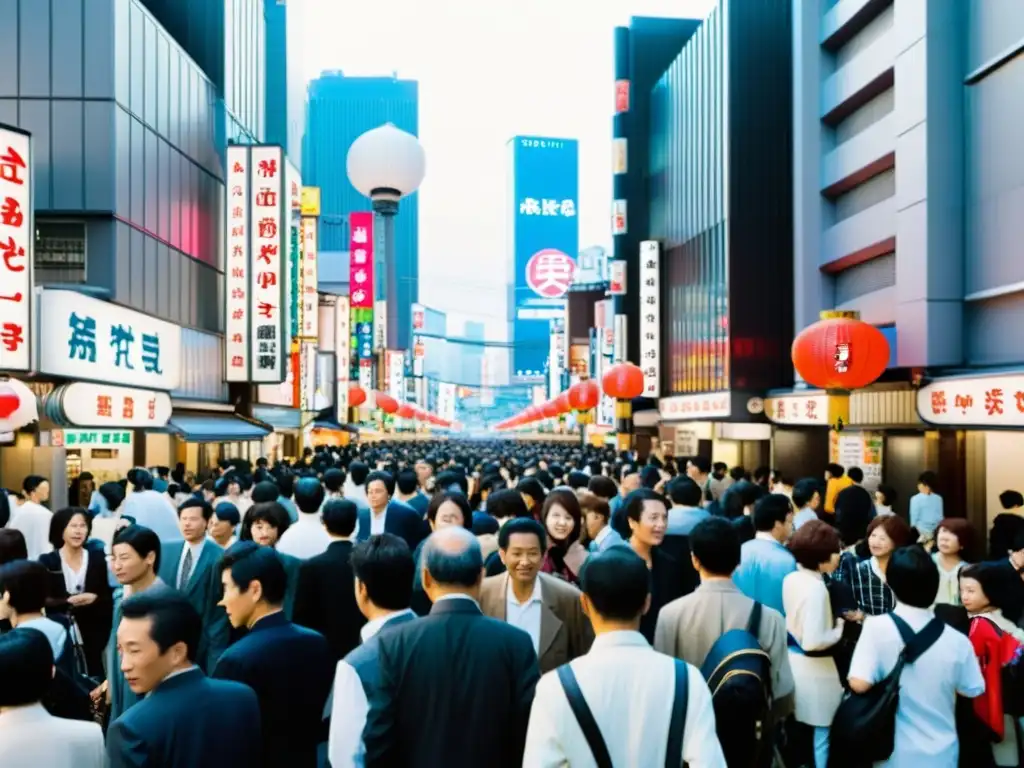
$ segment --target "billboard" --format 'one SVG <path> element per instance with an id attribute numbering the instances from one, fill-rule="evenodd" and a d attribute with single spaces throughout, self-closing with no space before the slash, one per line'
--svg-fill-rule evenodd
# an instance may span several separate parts
<path id="1" fill-rule="evenodd" d="M 575 274 L 579 242 L 578 219 L 578 145 L 575 140 L 554 138 L 518 136 L 509 141 L 510 182 L 511 199 L 507 202 L 510 219 L 510 263 L 514 271 L 511 316 L 513 346 L 511 375 L 513 383 L 542 383 L 550 348 L 550 321 L 563 317 L 567 292 Z"/>

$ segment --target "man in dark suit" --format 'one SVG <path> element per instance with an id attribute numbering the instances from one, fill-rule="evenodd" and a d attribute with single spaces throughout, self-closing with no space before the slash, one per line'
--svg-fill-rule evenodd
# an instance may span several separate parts
<path id="1" fill-rule="evenodd" d="M 144 697 L 111 724 L 107 737 L 107 755 L 110 768 L 143 768 L 159 764 L 163 768 L 220 768 L 227 765 L 258 765 L 260 760 L 260 715 L 256 694 L 244 684 L 208 679 L 195 663 L 202 630 L 202 619 L 185 595 L 169 590 L 161 594 L 147 592 L 126 599 L 122 605 L 122 620 L 116 631 L 121 651 L 121 668 L 134 694 Z"/>
<path id="2" fill-rule="evenodd" d="M 395 491 L 395 481 L 392 475 L 385 471 L 374 471 L 369 474 L 366 481 L 367 499 L 370 507 L 369 511 L 361 511 L 359 517 L 358 541 L 366 541 L 371 535 L 383 533 L 392 533 L 403 538 L 411 550 L 414 550 L 429 530 L 425 521 L 413 508 L 392 498 Z"/>
<path id="3" fill-rule="evenodd" d="M 195 662 L 206 672 L 211 672 L 216 657 L 228 644 L 229 628 L 225 613 L 217 604 L 221 596 L 220 575 L 215 566 L 223 554 L 222 548 L 207 536 L 208 523 L 213 516 L 213 506 L 201 498 L 193 497 L 184 501 L 178 510 L 179 527 L 185 540 L 162 543 L 158 575 L 163 582 L 186 595 L 192 605 L 203 619 L 204 626 Z"/>
<path id="4" fill-rule="evenodd" d="M 322 525 L 332 541 L 324 553 L 303 562 L 300 569 L 295 599 L 293 618 L 295 623 L 317 631 L 327 639 L 336 662 L 359 644 L 360 632 L 365 620 L 357 604 L 353 588 L 353 572 L 349 561 L 353 546 L 350 540 L 357 522 L 358 510 L 354 502 L 344 499 L 329 499 L 323 508 L 321 514 Z"/>
<path id="5" fill-rule="evenodd" d="M 386 533 L 374 536 L 354 548 L 350 560 L 355 579 L 355 595 L 360 611 L 368 620 L 361 630 L 362 645 L 351 651 L 337 666 L 330 710 L 329 743 L 328 755 L 332 765 L 338 768 L 362 764 L 364 750 L 362 737 L 370 700 L 378 698 L 380 686 L 378 655 L 378 639 L 381 634 L 416 618 L 410 607 L 414 559 L 403 539 Z"/>
<path id="6" fill-rule="evenodd" d="M 449 527 L 433 533 L 423 549 L 423 586 L 434 604 L 428 616 L 394 628 L 378 637 L 380 690 L 371 702 L 364 735 L 367 767 L 429 768 L 442 763 L 448 768 L 521 767 L 528 717 L 539 673 L 537 657 L 529 633 L 482 614 L 478 603 L 483 572 L 481 549 L 475 535 L 461 527 Z M 444 706 L 423 706 L 430 701 L 444 702 Z"/>
<path id="7" fill-rule="evenodd" d="M 254 764 L 267 767 L 317 768 L 317 746 L 327 738 L 322 716 L 330 688 L 334 664 L 329 645 L 322 635 L 290 623 L 282 609 L 287 587 L 287 575 L 280 556 L 271 547 L 262 547 L 254 542 L 238 542 L 226 552 L 221 562 L 224 595 L 222 603 L 233 626 L 245 626 L 249 632 L 221 655 L 213 677 L 246 683 L 257 693 L 262 729 L 261 760 Z"/>

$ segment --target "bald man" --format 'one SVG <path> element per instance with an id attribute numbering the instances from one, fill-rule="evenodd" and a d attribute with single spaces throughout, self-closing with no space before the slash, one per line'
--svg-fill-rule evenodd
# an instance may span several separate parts
<path id="1" fill-rule="evenodd" d="M 521 767 L 529 713 L 539 675 L 538 660 L 529 634 L 504 622 L 484 616 L 478 604 L 484 566 L 479 543 L 473 534 L 460 526 L 438 530 L 426 541 L 421 558 L 423 588 L 434 604 L 427 617 L 401 625 L 380 636 L 379 658 L 383 688 L 371 705 L 364 734 L 367 765 L 401 765 L 410 768 L 429 768 L 443 758 L 446 768 L 477 768 L 481 765 L 514 768 Z M 400 697 L 394 683 L 399 680 L 403 681 Z M 425 704 L 432 701 L 444 702 L 444 707 Z"/>

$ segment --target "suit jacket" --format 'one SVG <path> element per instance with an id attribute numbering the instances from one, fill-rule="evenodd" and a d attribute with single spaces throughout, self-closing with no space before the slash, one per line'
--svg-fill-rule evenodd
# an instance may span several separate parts
<path id="1" fill-rule="evenodd" d="M 214 670 L 214 677 L 246 683 L 255 691 L 259 702 L 262 731 L 261 764 L 267 768 L 317 768 L 317 745 L 327 739 L 322 717 L 333 679 L 334 663 L 327 641 L 320 634 L 291 623 L 282 611 L 259 620 L 245 636 L 225 651 Z"/>
<path id="2" fill-rule="evenodd" d="M 594 639 L 593 629 L 580 604 L 580 590 L 556 577 L 541 573 L 537 575 L 541 586 L 541 613 L 539 655 L 539 671 L 543 674 L 588 652 Z M 480 606 L 485 615 L 504 621 L 507 617 L 507 595 L 509 588 L 509 577 L 506 573 L 484 579 L 481 592 Z"/>
<path id="3" fill-rule="evenodd" d="M 121 619 L 121 604 L 124 598 L 124 587 L 120 587 L 114 591 L 114 615 L 109 640 L 104 652 L 104 662 L 111 700 L 109 718 L 111 722 L 119 717 L 140 699 L 131 689 L 124 677 L 120 665 L 120 658 L 117 648 L 117 629 Z M 145 593 L 157 596 L 172 589 L 158 577 Z"/>
<path id="4" fill-rule="evenodd" d="M 426 524 L 421 516 L 413 508 L 402 502 L 391 500 L 388 505 L 385 517 L 385 532 L 397 535 L 404 539 L 411 550 L 415 550 L 418 545 L 426 536 L 429 528 L 425 529 Z M 359 509 L 358 519 L 359 523 L 357 540 L 361 542 L 366 540 L 370 537 L 371 525 L 371 509 Z"/>
<path id="5" fill-rule="evenodd" d="M 537 657 L 527 633 L 484 615 L 474 600 L 455 596 L 435 602 L 429 615 L 380 634 L 378 649 L 381 684 L 380 696 L 371 703 L 364 735 L 367 768 L 435 768 L 441 760 L 446 768 L 519 768 L 522 764 L 526 727 L 539 673 Z"/>
<path id="6" fill-rule="evenodd" d="M 227 645 L 229 634 L 229 624 L 224 609 L 217 605 L 223 592 L 219 563 L 223 555 L 223 549 L 210 538 L 204 542 L 198 561 L 194 563 L 187 585 L 181 590 L 203 619 L 203 629 L 197 654 L 196 662 L 206 673 L 211 671 L 219 655 Z M 159 576 L 165 584 L 176 588 L 178 583 L 178 570 L 185 542 L 162 543 Z"/>
<path id="7" fill-rule="evenodd" d="M 318 632 L 326 638 L 336 662 L 360 644 L 360 630 L 366 622 L 356 603 L 354 592 L 354 578 L 349 560 L 353 544 L 349 541 L 333 541 L 325 552 L 301 563 L 295 599 L 293 620 L 298 624 Z"/>
<path id="8" fill-rule="evenodd" d="M 653 643 L 658 616 L 664 606 L 682 596 L 689 590 L 693 590 L 693 583 L 696 578 L 691 563 L 686 563 L 688 570 L 676 559 L 662 551 L 660 547 L 655 547 L 652 552 L 651 585 L 651 604 L 646 614 L 641 618 L 640 631 L 649 642 Z"/>
<path id="9" fill-rule="evenodd" d="M 248 687 L 239 683 L 208 679 L 198 667 L 166 680 L 110 725 L 107 737 L 107 754 L 110 768 L 142 768 L 158 765 L 162 768 L 220 768 L 224 766 L 258 765 L 260 761 L 260 715 L 256 694 Z"/>
<path id="10" fill-rule="evenodd" d="M 0 767 L 13 768 L 104 768 L 103 730 L 96 723 L 64 719 L 50 715 L 40 703 L 26 707 L 10 710 L 0 717 Z"/>

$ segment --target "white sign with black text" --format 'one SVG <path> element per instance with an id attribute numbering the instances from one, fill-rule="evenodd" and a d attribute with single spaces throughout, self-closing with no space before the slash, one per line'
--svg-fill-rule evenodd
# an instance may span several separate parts
<path id="1" fill-rule="evenodd" d="M 660 392 L 660 244 L 656 241 L 643 241 L 640 245 L 640 287 L 639 291 L 640 307 L 640 346 L 641 366 L 644 376 L 644 397 L 657 398 Z"/>

